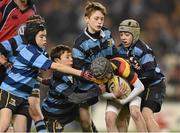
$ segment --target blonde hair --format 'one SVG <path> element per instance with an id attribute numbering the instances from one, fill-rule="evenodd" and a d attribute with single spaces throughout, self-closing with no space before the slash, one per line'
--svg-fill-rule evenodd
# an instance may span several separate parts
<path id="1" fill-rule="evenodd" d="M 105 16 L 107 14 L 106 7 L 101 4 L 102 3 L 96 2 L 90 2 L 88 1 L 86 6 L 85 9 L 85 17 L 90 17 L 92 13 L 93 12 L 98 10 L 99 11 Z"/>

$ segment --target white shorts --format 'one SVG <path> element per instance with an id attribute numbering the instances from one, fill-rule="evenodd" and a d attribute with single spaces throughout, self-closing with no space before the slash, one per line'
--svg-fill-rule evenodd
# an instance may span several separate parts
<path id="1" fill-rule="evenodd" d="M 118 115 L 121 110 L 123 106 L 123 105 L 120 104 L 112 100 L 107 100 L 106 112 L 113 112 L 117 114 Z M 135 97 L 129 104 L 129 108 L 131 106 L 139 106 L 140 108 L 141 102 L 141 98 L 139 96 Z"/>

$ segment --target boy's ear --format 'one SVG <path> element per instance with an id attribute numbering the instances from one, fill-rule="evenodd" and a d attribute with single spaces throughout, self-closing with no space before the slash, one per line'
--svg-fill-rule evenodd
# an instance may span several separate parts
<path id="1" fill-rule="evenodd" d="M 88 23 L 89 18 L 86 16 L 85 15 L 84 20 L 86 23 L 87 25 Z"/>
<path id="2" fill-rule="evenodd" d="M 62 61 L 58 58 L 55 58 L 54 61 L 58 63 L 59 62 L 60 62 Z"/>

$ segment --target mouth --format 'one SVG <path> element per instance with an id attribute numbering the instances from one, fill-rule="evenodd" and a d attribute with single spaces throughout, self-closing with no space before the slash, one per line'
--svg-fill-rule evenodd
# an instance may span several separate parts
<path id="1" fill-rule="evenodd" d="M 125 41 L 122 41 L 123 44 L 127 44 L 129 42 Z"/>
<path id="2" fill-rule="evenodd" d="M 98 29 L 101 29 L 103 27 L 101 26 L 97 26 Z"/>

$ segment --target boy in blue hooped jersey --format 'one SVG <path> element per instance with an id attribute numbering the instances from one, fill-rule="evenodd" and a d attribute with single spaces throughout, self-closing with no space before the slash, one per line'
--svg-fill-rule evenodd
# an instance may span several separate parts
<path id="1" fill-rule="evenodd" d="M 24 38 L 24 31 L 26 26 L 24 25 L 26 24 L 22 24 L 19 28 L 17 32 L 17 35 L 11 38 L 0 43 L 0 74 L 1 72 L 0 77 L 0 84 L 1 84 L 3 80 L 4 80 L 7 73 L 12 66 L 12 65 L 14 62 L 16 57 L 21 49 L 22 49 L 27 45 L 23 42 L 25 41 Z M 27 120 L 27 132 L 30 132 L 31 130 L 31 122 L 32 120 L 30 116 L 29 116 Z M 36 16 L 33 18 L 32 16 L 32 19 L 37 19 L 37 15 L 33 15 Z"/>
<path id="2" fill-rule="evenodd" d="M 65 65 L 53 62 L 53 61 L 48 59 L 45 55 L 45 48 L 47 44 L 46 38 L 47 34 L 44 19 L 39 19 L 27 22 L 24 36 L 27 44 L 19 53 L 16 58 L 12 67 L 5 79 L 2 83 L 0 87 L 0 109 L 1 107 L 0 114 L 0 132 L 6 131 L 12 119 L 14 120 L 14 131 L 25 132 L 26 130 L 26 120 L 28 104 L 27 100 L 30 95 L 32 91 L 38 83 L 36 80 L 38 73 L 40 69 L 46 70 L 49 69 L 54 69 L 66 73 L 72 74 L 77 76 L 81 76 L 87 79 L 89 78 L 88 72 L 81 71 Z M 45 131 L 45 125 L 43 121 L 37 121 L 35 124 L 37 131 Z M 22 124 L 16 124 L 17 121 Z"/>
<path id="3" fill-rule="evenodd" d="M 104 57 L 109 59 L 117 56 L 117 51 L 111 33 L 107 28 L 103 27 L 106 13 L 106 9 L 101 3 L 95 2 L 88 2 L 85 8 L 85 13 L 84 18 L 87 25 L 87 27 L 83 32 L 76 40 L 72 50 L 73 62 L 73 67 L 83 70 L 84 69 L 89 69 L 92 62 L 92 61 L 98 57 Z M 81 104 L 80 111 L 80 116 L 81 124 L 83 131 L 87 131 L 90 132 L 92 131 L 91 122 L 91 115 L 89 111 L 89 106 L 93 105 L 93 104 L 97 103 L 98 99 L 98 97 L 90 100 L 86 100 L 86 104 Z M 91 82 L 85 81 L 86 80 L 77 79 L 77 83 L 79 84 L 79 91 L 83 93 L 84 92 L 93 88 L 97 88 L 98 89 L 96 85 Z"/>
<path id="4" fill-rule="evenodd" d="M 160 129 L 154 117 L 154 113 L 159 112 L 161 109 L 162 104 L 165 97 L 165 91 L 166 86 L 164 81 L 165 77 L 159 67 L 156 61 L 156 59 L 152 49 L 145 43 L 141 40 L 139 39 L 140 33 L 140 27 L 138 22 L 132 19 L 126 19 L 121 22 L 119 26 L 119 36 L 121 40 L 118 51 L 121 56 L 127 59 L 129 59 L 145 88 L 145 90 L 141 95 L 142 100 L 141 104 L 142 112 L 144 118 L 148 129 L 148 132 L 160 132 Z"/>
<path id="5" fill-rule="evenodd" d="M 49 82 L 50 88 L 47 95 L 47 98 L 43 101 L 42 106 L 42 110 L 47 126 L 49 132 L 61 132 L 66 124 L 70 123 L 71 122 L 79 117 L 79 103 L 83 102 L 84 100 L 82 99 L 87 99 L 91 96 L 90 93 L 95 95 L 98 96 L 98 92 L 94 91 L 93 91 L 86 93 L 76 93 L 78 86 L 76 86 L 73 82 L 73 78 L 71 75 L 62 73 L 54 70 L 52 78 Z M 63 45 L 57 45 L 56 47 L 51 50 L 51 60 L 55 62 L 64 64 L 70 66 L 72 66 L 73 61 L 72 58 L 71 51 L 70 47 Z M 42 84 L 45 80 L 46 85 L 48 83 L 46 79 L 42 80 Z"/>
<path id="6" fill-rule="evenodd" d="M 17 32 L 17 35 L 10 39 L 2 42 L 0 46 L 0 54 L 1 52 L 0 59 L 0 64 L 2 64 L 7 70 L 7 72 L 5 71 L 1 72 L 1 76 L 0 76 L 1 81 L 3 81 L 6 75 L 10 68 L 14 62 L 16 57 L 21 49 L 23 49 L 26 45 L 24 35 L 24 33 L 26 25 L 24 24 L 22 24 L 19 28 Z M 31 124 L 32 118 L 35 122 L 43 119 L 43 116 L 39 104 L 40 106 L 40 99 L 39 94 L 40 96 L 40 91 L 37 87 L 37 85 L 36 84 L 36 88 L 33 89 L 32 94 L 28 99 L 29 106 L 29 110 L 30 116 L 28 114 L 27 121 L 27 132 L 30 132 L 31 130 Z M 32 17 L 28 19 L 28 21 L 32 21 L 35 20 L 40 19 L 42 18 L 38 15 L 33 15 Z M 48 56 L 48 55 L 45 51 L 45 55 Z"/>

